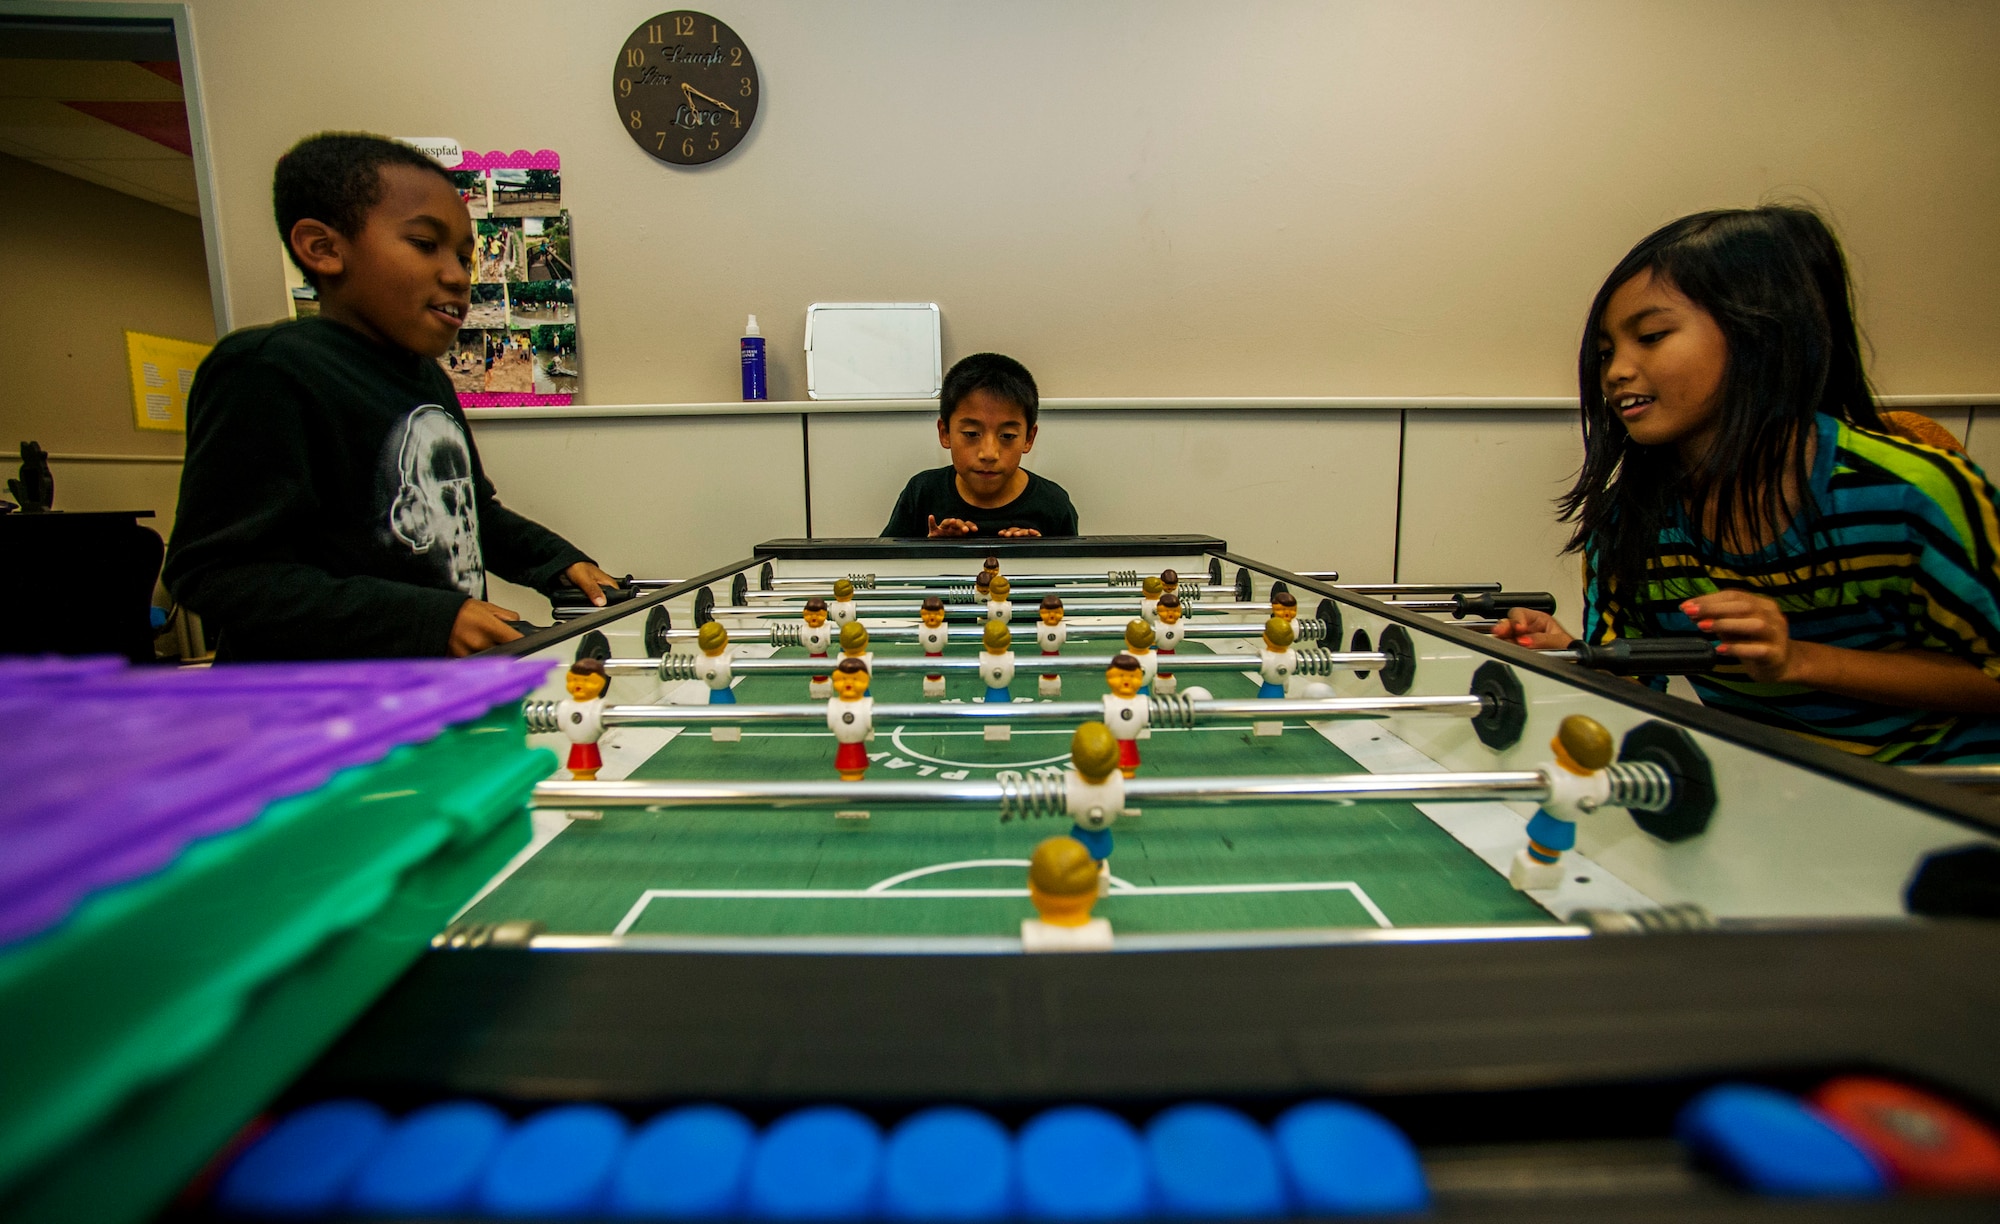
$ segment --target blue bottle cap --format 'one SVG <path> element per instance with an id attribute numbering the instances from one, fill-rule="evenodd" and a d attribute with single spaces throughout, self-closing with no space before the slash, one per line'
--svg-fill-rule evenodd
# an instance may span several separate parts
<path id="1" fill-rule="evenodd" d="M 912 1220 L 995 1220 L 1009 1217 L 1013 1203 L 1014 1159 L 1011 1140 L 1004 1127 L 985 1114 L 959 1106 L 929 1109 L 904 1120 L 890 1135 L 884 1154 L 882 1203 L 889 1218 Z"/>
<path id="2" fill-rule="evenodd" d="M 753 1126 L 735 1111 L 710 1104 L 676 1109 L 653 1120 L 632 1136 L 613 1176 L 609 1203 L 614 1213 L 627 1216 L 670 1218 L 733 1218 L 742 1215 L 745 1183 L 756 1136 Z"/>
<path id="3" fill-rule="evenodd" d="M 1430 1194 L 1416 1150 L 1398 1128 L 1372 1111 L 1340 1101 L 1316 1101 L 1298 1105 L 1281 1116 L 1273 1128 L 1276 1146 L 1291 1194 L 1300 1212 L 1311 1214 L 1384 1214 L 1421 1212 L 1428 1206 Z"/>
<path id="4" fill-rule="evenodd" d="M 1132 1219 L 1146 1215 L 1150 1201 L 1146 1155 L 1138 1136 L 1128 1122 L 1095 1107 L 1070 1106 L 1053 1109 L 1039 1115 L 1022 1128 L 1017 1141 L 1020 1198 L 1023 1214 L 1031 1218 L 1070 1220 Z"/>
<path id="5" fill-rule="evenodd" d="M 1217 1105 L 1197 1103 L 1173 1107 L 1156 1116 L 1146 1128 L 1145 1141 L 1155 1191 L 1162 1211 L 1169 1215 L 1212 1219 L 1279 1216 L 1286 1211 L 1286 1196 L 1275 1151 L 1263 1129 L 1241 1112 Z"/>
<path id="6" fill-rule="evenodd" d="M 301 1109 L 284 1119 L 237 1158 L 221 1179 L 216 1202 L 230 1214 L 294 1216 L 327 1214 L 337 1207 L 358 1170 L 390 1130 L 389 1119 L 373 1104 L 355 1100 L 334 1100 Z"/>
<path id="7" fill-rule="evenodd" d="M 874 1211 L 883 1140 L 875 1123 L 849 1108 L 828 1106 L 800 1110 L 783 1117 L 768 1129 L 753 1155 L 747 1193 L 750 1215 L 767 1219 L 853 1219 Z"/>
<path id="8" fill-rule="evenodd" d="M 1684 1108 L 1676 1122 L 1676 1134 L 1695 1154 L 1747 1188 L 1771 1195 L 1872 1197 L 1888 1193 L 1887 1178 L 1865 1151 L 1795 1098 L 1770 1089 L 1746 1085 L 1720 1085 L 1699 1095 Z"/>
<path id="9" fill-rule="evenodd" d="M 581 1214 L 597 1209 L 626 1139 L 627 1125 L 619 1115 L 599 1105 L 576 1105 L 544 1110 L 517 1126 L 494 1153 L 480 1181 L 477 1197 L 481 1209 L 499 1216 L 555 1216 Z"/>
<path id="10" fill-rule="evenodd" d="M 460 1101 L 434 1105 L 412 1113 L 394 1127 L 361 1168 L 347 1196 L 348 1207 L 358 1212 L 385 1215 L 445 1214 L 469 1209 L 481 1175 L 508 1130 L 508 1119 L 497 1110 L 483 1103 Z"/>

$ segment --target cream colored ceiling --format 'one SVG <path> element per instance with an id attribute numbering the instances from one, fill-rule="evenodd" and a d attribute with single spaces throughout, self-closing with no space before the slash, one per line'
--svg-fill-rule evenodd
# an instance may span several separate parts
<path id="1" fill-rule="evenodd" d="M 0 151 L 193 216 L 199 214 L 192 158 L 175 150 L 62 104 L 67 101 L 179 101 L 182 90 L 171 81 L 129 61 L 0 59 Z"/>

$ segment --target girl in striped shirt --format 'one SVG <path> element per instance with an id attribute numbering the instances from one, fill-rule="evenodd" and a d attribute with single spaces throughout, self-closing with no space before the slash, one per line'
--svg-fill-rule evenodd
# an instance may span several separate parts
<path id="1" fill-rule="evenodd" d="M 1725 665 L 1693 681 L 1704 702 L 1879 761 L 2000 761 L 2000 520 L 1986 475 L 1963 456 L 1886 434 L 1864 375 L 1840 247 L 1816 214 L 1799 208 L 1698 213 L 1667 225 L 1638 244 L 1610 274 L 1592 305 L 1579 358 L 1586 461 L 1560 507 L 1586 564 L 1584 632 L 1590 639 L 1702 635 L 1716 640 Z M 1493 632 L 1530 649 L 1566 646 L 1574 639 L 1548 615 L 1516 609 Z"/>

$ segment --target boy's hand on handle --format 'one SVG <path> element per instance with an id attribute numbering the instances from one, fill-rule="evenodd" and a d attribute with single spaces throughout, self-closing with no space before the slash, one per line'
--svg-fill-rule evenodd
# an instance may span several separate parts
<path id="1" fill-rule="evenodd" d="M 1491 630 L 1493 636 L 1527 649 L 1562 649 L 1571 646 L 1575 641 L 1574 637 L 1561 627 L 1549 613 L 1516 607 L 1508 610 L 1507 615 L 1496 623 Z"/>
<path id="2" fill-rule="evenodd" d="M 449 650 L 453 657 L 464 657 L 494 645 L 519 639 L 522 635 L 507 622 L 521 620 L 518 613 L 484 601 L 468 599 L 460 608 L 453 624 L 449 641 Z"/>
<path id="3" fill-rule="evenodd" d="M 1039 538 L 1041 534 L 1037 529 L 1021 527 L 1005 528 L 997 533 L 1000 538 Z"/>
<path id="4" fill-rule="evenodd" d="M 941 521 L 934 515 L 930 515 L 929 520 L 928 534 L 930 538 L 957 537 L 976 534 L 979 530 L 976 524 L 966 520 L 950 518 Z"/>
<path id="5" fill-rule="evenodd" d="M 602 592 L 603 588 L 618 588 L 618 579 L 604 571 L 593 562 L 584 561 L 573 564 L 564 571 L 565 578 L 595 605 L 601 607 L 605 606 L 606 600 Z"/>
<path id="6" fill-rule="evenodd" d="M 1716 649 L 1719 655 L 1739 661 L 1753 680 L 1766 683 L 1791 681 L 1799 653 L 1789 635 L 1788 619 L 1774 600 L 1742 590 L 1724 590 L 1685 601 L 1680 608 L 1702 632 L 1721 639 Z"/>

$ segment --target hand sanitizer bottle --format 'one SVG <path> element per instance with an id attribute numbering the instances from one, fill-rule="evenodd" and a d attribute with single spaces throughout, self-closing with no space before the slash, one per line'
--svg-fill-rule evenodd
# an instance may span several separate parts
<path id="1" fill-rule="evenodd" d="M 762 336 L 756 315 L 750 314 L 740 345 L 742 376 L 742 398 L 746 401 L 761 401 L 767 399 L 765 340 Z"/>

